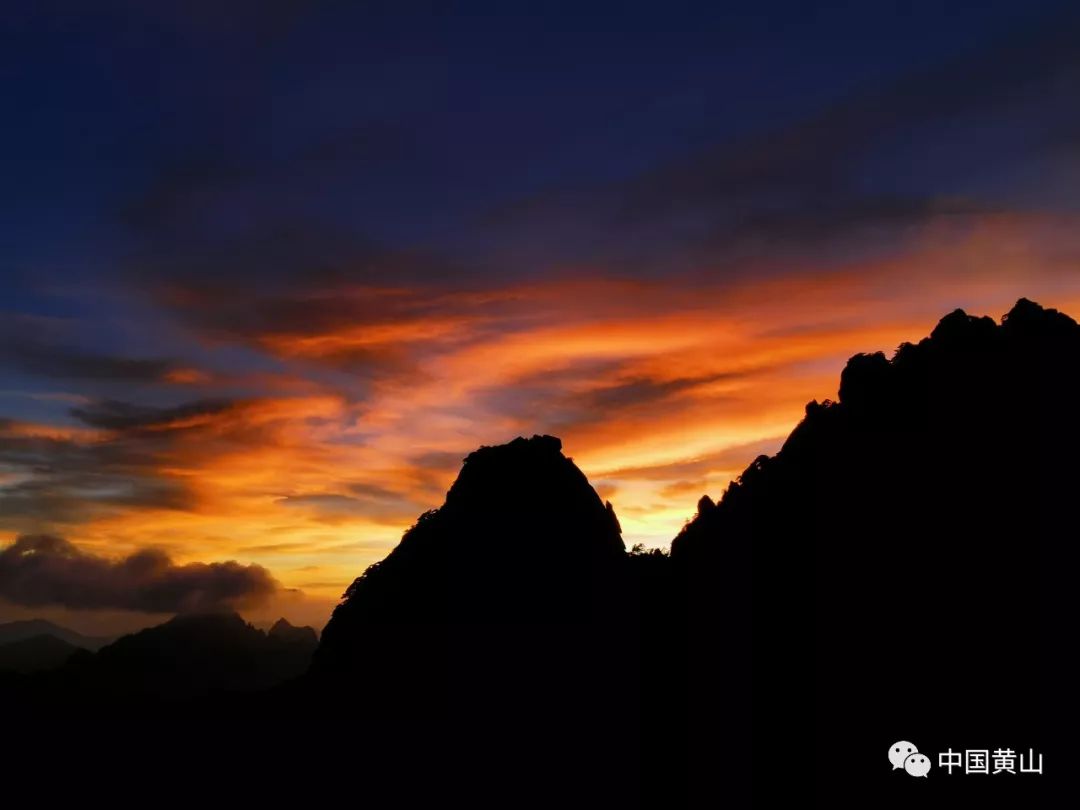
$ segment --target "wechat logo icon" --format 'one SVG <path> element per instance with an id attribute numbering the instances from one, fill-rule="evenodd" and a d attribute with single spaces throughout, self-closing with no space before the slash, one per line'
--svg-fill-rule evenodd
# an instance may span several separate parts
<path id="1" fill-rule="evenodd" d="M 888 755 L 890 762 L 893 766 L 893 770 L 902 769 L 912 776 L 917 777 L 926 777 L 931 767 L 930 759 L 926 756 L 919 753 L 917 747 L 912 743 L 904 741 L 898 741 L 891 746 Z"/>

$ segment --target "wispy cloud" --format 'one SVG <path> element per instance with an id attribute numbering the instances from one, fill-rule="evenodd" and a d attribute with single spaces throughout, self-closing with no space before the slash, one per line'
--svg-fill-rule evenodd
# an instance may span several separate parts
<path id="1" fill-rule="evenodd" d="M 429 134 L 368 119 L 317 132 L 282 133 L 282 142 L 255 144 L 246 111 L 229 118 L 226 135 L 245 150 L 207 143 L 167 151 L 114 211 L 129 240 L 104 281 L 123 291 L 104 316 L 83 300 L 78 318 L 9 313 L 0 329 L 0 365 L 11 380 L 0 417 L 0 533 L 72 537 L 42 548 L 44 557 L 109 567 L 149 545 L 169 550 L 171 571 L 194 561 L 264 565 L 289 588 L 307 584 L 329 604 L 354 575 L 383 555 L 418 514 L 439 504 L 467 452 L 537 431 L 561 434 L 565 447 L 618 512 L 628 542 L 667 543 L 706 491 L 715 497 L 757 454 L 774 450 L 813 398 L 832 397 L 846 357 L 920 338 L 954 306 L 999 316 L 1022 294 L 1076 314 L 1080 309 L 1080 224 L 1069 179 L 1076 177 L 1080 63 L 1074 14 L 901 76 L 880 80 L 762 128 L 734 127 L 686 148 L 655 152 L 627 169 L 517 184 L 471 199 L 465 186 L 418 193 L 366 180 L 412 159 Z M 418 220 L 440 219 L 425 240 L 378 228 L 382 199 Z M 77 310 L 87 288 L 72 281 L 63 304 Z M 185 30 L 205 34 L 205 24 L 183 14 Z M 351 208 L 356 187 L 368 191 L 362 211 Z"/>

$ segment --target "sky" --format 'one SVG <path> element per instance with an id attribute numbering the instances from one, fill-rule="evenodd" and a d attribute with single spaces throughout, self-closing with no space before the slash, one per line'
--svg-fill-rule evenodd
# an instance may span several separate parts
<path id="1" fill-rule="evenodd" d="M 320 627 L 352 578 L 385 555 L 421 513 L 438 506 L 468 451 L 523 435 L 553 433 L 619 516 L 627 545 L 667 546 L 706 493 L 714 497 L 759 454 L 775 452 L 811 400 L 833 398 L 847 357 L 921 339 L 952 308 L 999 318 L 1021 295 L 1080 316 L 1080 10 L 1066 2 L 443 3 L 235 2 L 15 2 L 0 22 L 0 218 L 0 620 L 44 615 L 96 633 L 145 626 L 177 611 L 227 603 L 258 622 L 281 616 Z"/>

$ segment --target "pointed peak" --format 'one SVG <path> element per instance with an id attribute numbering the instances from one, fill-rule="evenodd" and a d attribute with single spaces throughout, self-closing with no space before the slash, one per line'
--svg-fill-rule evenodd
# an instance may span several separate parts
<path id="1" fill-rule="evenodd" d="M 317 644 L 318 635 L 312 626 L 295 626 L 283 617 L 277 620 L 268 632 L 268 638 L 293 643 L 304 643 Z"/>
<path id="2" fill-rule="evenodd" d="M 1046 312 L 1053 312 L 1056 310 L 1048 310 L 1037 303 L 1025 297 L 1020 297 L 1009 312 L 1003 316 L 1003 322 L 1014 320 L 1023 320 L 1027 318 L 1041 317 Z"/>
<path id="3" fill-rule="evenodd" d="M 1077 325 L 1073 319 L 1057 310 L 1052 308 L 1044 308 L 1039 304 L 1026 298 L 1020 298 L 1009 312 L 1002 319 L 1002 326 L 1011 331 L 1018 331 L 1022 333 L 1037 333 L 1067 329 Z"/>

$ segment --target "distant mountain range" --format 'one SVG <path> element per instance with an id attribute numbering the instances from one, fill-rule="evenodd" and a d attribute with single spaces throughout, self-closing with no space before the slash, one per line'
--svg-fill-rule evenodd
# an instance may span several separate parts
<path id="1" fill-rule="evenodd" d="M 0 625 L 0 667 L 0 671 L 27 673 L 53 671 L 56 684 L 105 692 L 146 693 L 174 697 L 194 696 L 217 690 L 234 691 L 268 688 L 305 673 L 318 642 L 317 632 L 311 627 L 295 627 L 282 617 L 267 633 L 256 628 L 234 613 L 177 616 L 166 623 L 112 640 L 86 637 L 42 619 Z"/>
<path id="2" fill-rule="evenodd" d="M 113 638 L 87 636 L 46 620 L 34 619 L 0 624 L 0 672 L 16 672 L 26 674 L 56 669 L 64 665 L 80 650 L 93 652 L 112 642 Z"/>
<path id="3" fill-rule="evenodd" d="M 318 642 L 316 632 L 311 627 L 295 628 L 283 619 L 268 633 L 254 627 L 235 613 L 178 616 L 163 624 L 128 635 L 101 649 L 94 657 L 81 660 L 70 674 L 84 684 L 91 684 L 100 689 L 115 692 L 140 692 L 172 697 L 199 695 L 215 690 L 238 691 L 268 688 L 305 673 Z"/>
<path id="4" fill-rule="evenodd" d="M 87 636 L 46 620 L 38 619 L 31 619 L 0 624 L 0 645 L 21 641 L 38 636 L 47 636 L 64 641 L 72 647 L 95 651 L 115 640 L 116 637 L 100 636 Z"/>

